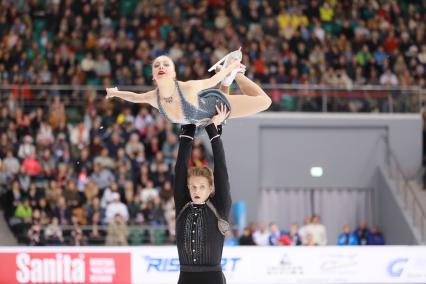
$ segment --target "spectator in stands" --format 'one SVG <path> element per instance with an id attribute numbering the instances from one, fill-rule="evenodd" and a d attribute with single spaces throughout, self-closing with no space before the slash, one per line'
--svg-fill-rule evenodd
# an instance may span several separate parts
<path id="1" fill-rule="evenodd" d="M 101 244 L 104 242 L 104 234 L 105 234 L 104 230 L 101 230 L 100 225 L 102 224 L 101 221 L 101 217 L 100 212 L 94 212 L 92 215 L 91 219 L 89 221 L 90 226 L 91 224 L 91 228 L 88 237 L 88 242 L 90 245 L 94 245 Z"/>
<path id="2" fill-rule="evenodd" d="M 5 200 L 6 210 L 5 214 L 7 212 L 13 211 L 11 212 L 12 214 L 11 215 L 15 214 L 15 211 L 18 206 L 21 202 L 23 198 L 23 194 L 21 190 L 19 182 L 15 180 L 15 181 L 12 182 L 12 186 L 10 191 L 6 193 Z"/>
<path id="3" fill-rule="evenodd" d="M 86 218 L 90 223 L 92 219 L 93 221 L 93 216 L 94 214 L 98 214 L 98 216 L 100 224 L 105 224 L 105 208 L 101 207 L 100 202 L 98 197 L 94 197 L 96 198 L 93 198 L 91 203 L 86 206 Z"/>
<path id="4" fill-rule="evenodd" d="M 292 223 L 290 226 L 290 231 L 288 232 L 284 232 L 280 238 L 279 241 L 281 244 L 286 245 L 297 246 L 302 245 L 302 241 L 301 236 L 300 237 L 298 227 L 296 223 Z"/>
<path id="5" fill-rule="evenodd" d="M 134 195 L 133 200 L 130 202 L 129 207 L 129 217 L 132 223 L 139 224 L 141 224 L 144 220 L 144 218 L 142 212 L 142 204 L 139 195 Z"/>
<path id="6" fill-rule="evenodd" d="M 386 68 L 385 72 L 380 76 L 380 84 L 386 86 L 394 86 L 398 85 L 399 82 L 398 79 L 394 73 L 393 74 L 390 68 Z"/>
<path id="7" fill-rule="evenodd" d="M 259 223 L 257 227 L 258 227 L 256 231 L 253 234 L 253 240 L 256 245 L 263 246 L 268 246 L 269 244 L 269 242 L 270 232 L 266 230 L 265 226 L 263 223 Z"/>
<path id="8" fill-rule="evenodd" d="M 6 156 L 3 160 L 3 170 L 7 176 L 11 176 L 12 177 L 18 174 L 20 169 L 20 165 L 19 160 L 15 157 L 14 157 L 12 148 L 8 147 L 6 151 Z"/>
<path id="9" fill-rule="evenodd" d="M 99 194 L 99 190 L 96 184 L 90 178 L 85 185 L 84 193 L 85 197 L 87 203 L 91 203 L 93 200 L 93 199 L 97 198 Z"/>
<path id="10" fill-rule="evenodd" d="M 28 231 L 27 234 L 29 241 L 29 245 L 34 246 L 39 246 L 43 244 L 41 233 L 41 228 L 40 224 L 36 224 L 38 223 L 34 224 L 33 224 Z"/>
<path id="11" fill-rule="evenodd" d="M 39 160 L 36 157 L 36 153 L 34 152 L 35 153 L 28 154 L 24 160 L 23 161 L 23 167 L 24 173 L 33 178 L 38 177 L 41 173 L 41 169 Z"/>
<path id="12" fill-rule="evenodd" d="M 86 244 L 87 243 L 87 239 L 85 235 L 84 236 L 83 231 L 79 223 L 79 221 L 77 217 L 76 216 L 72 216 L 72 222 L 71 220 L 72 225 L 71 236 L 71 245 L 77 246 L 81 246 Z"/>
<path id="13" fill-rule="evenodd" d="M 374 226 L 369 236 L 367 243 L 367 245 L 385 245 L 385 242 L 384 237 L 378 226 Z"/>
<path id="14" fill-rule="evenodd" d="M 314 242 L 320 246 L 328 245 L 327 244 L 327 234 L 326 229 L 324 225 L 320 223 L 320 215 L 316 214 L 312 216 L 312 223 L 310 227 L 309 231 L 312 235 Z"/>
<path id="15" fill-rule="evenodd" d="M 150 225 L 165 225 L 166 223 L 165 219 L 164 218 L 164 212 L 161 206 L 161 200 L 159 196 L 157 196 L 142 204 L 141 210 L 144 217 L 145 224 L 146 223 Z"/>
<path id="16" fill-rule="evenodd" d="M 47 226 L 44 233 L 46 242 L 49 245 L 61 245 L 64 241 L 63 237 L 63 233 L 61 228 L 58 224 L 58 219 L 57 217 L 53 217 L 50 224 L 48 225 Z"/>
<path id="17" fill-rule="evenodd" d="M 144 186 L 145 187 L 151 182 L 149 170 L 148 163 L 143 163 L 140 168 L 139 170 L 138 183 L 141 187 L 137 192 L 140 194 L 141 194 L 141 189 L 142 191 Z"/>
<path id="18" fill-rule="evenodd" d="M 33 208 L 32 214 L 32 218 L 31 223 L 33 224 L 37 224 L 42 225 L 41 222 L 41 215 L 40 210 L 35 208 L 34 210 Z"/>
<path id="19" fill-rule="evenodd" d="M 21 144 L 20 145 L 18 151 L 18 157 L 23 160 L 24 159 L 33 154 L 34 156 L 36 152 L 35 146 L 33 144 L 33 138 L 29 135 L 25 135 L 23 139 L 23 143 Z"/>
<path id="20" fill-rule="evenodd" d="M 136 157 L 138 152 L 144 152 L 145 150 L 144 145 L 139 141 L 139 137 L 138 134 L 134 133 L 132 134 L 131 134 L 129 142 L 126 144 L 125 149 L 127 155 L 131 158 L 132 158 Z"/>
<path id="21" fill-rule="evenodd" d="M 101 151 L 100 155 L 95 157 L 94 159 L 94 163 L 99 165 L 103 168 L 106 169 L 106 168 L 111 170 L 115 168 L 116 165 L 114 160 L 113 158 L 109 156 L 109 152 L 107 148 L 105 146 Z"/>
<path id="22" fill-rule="evenodd" d="M 66 140 L 66 136 L 65 133 L 61 132 L 57 135 L 57 139 L 53 142 L 52 148 L 52 152 L 55 158 L 60 161 L 65 161 L 70 155 L 70 148 L 69 144 Z"/>
<path id="23" fill-rule="evenodd" d="M 61 188 L 65 188 L 66 186 L 67 181 L 72 178 L 73 178 L 73 173 L 72 168 L 68 163 L 64 162 L 63 163 L 59 163 L 58 166 L 57 173 L 55 177 L 57 181 Z"/>
<path id="24" fill-rule="evenodd" d="M 100 156 L 101 152 L 104 148 L 104 145 L 102 141 L 102 137 L 98 135 L 90 135 L 93 137 L 90 144 L 89 149 L 88 147 L 89 151 L 88 152 L 90 153 L 91 157 L 96 157 Z M 93 131 L 93 127 L 91 130 Z"/>
<path id="25" fill-rule="evenodd" d="M 200 146 L 194 146 L 194 149 L 193 147 L 190 163 L 190 167 L 196 167 L 207 166 L 208 164 L 208 162 L 202 149 Z"/>
<path id="26" fill-rule="evenodd" d="M 118 157 L 118 152 L 122 149 L 124 149 L 125 143 L 124 145 L 120 136 L 120 132 L 115 130 L 112 133 L 108 140 L 107 139 L 106 147 L 108 151 L 108 155 L 114 159 L 117 159 Z M 110 116 L 113 117 L 113 115 Z"/>
<path id="27" fill-rule="evenodd" d="M 274 246 L 281 245 L 280 240 L 282 233 L 277 224 L 272 222 L 272 223 L 269 224 L 269 245 Z"/>
<path id="28" fill-rule="evenodd" d="M 368 240 L 370 232 L 370 231 L 367 226 L 367 223 L 365 222 L 361 222 L 358 227 L 354 232 L 355 235 L 358 241 L 358 244 L 361 245 L 367 245 Z"/>
<path id="29" fill-rule="evenodd" d="M 47 121 L 42 120 L 40 123 L 40 124 L 36 137 L 36 144 L 42 147 L 46 147 L 51 145 L 52 144 L 54 139 L 52 129 L 50 125 L 49 125 Z"/>
<path id="30" fill-rule="evenodd" d="M 238 241 L 239 245 L 256 245 L 256 244 L 253 240 L 253 235 L 251 230 L 249 227 L 245 227 L 241 236 L 240 237 Z"/>
<path id="31" fill-rule="evenodd" d="M 175 206 L 174 199 L 172 198 L 164 203 L 163 202 L 164 216 L 165 220 L 168 227 L 169 235 L 173 238 L 174 238 L 176 234 L 175 229 L 176 226 L 175 225 L 176 218 L 175 213 Z"/>
<path id="32" fill-rule="evenodd" d="M 163 152 L 165 162 L 169 165 L 173 162 L 173 153 L 177 150 L 178 146 L 178 142 L 177 137 L 174 133 L 170 132 L 167 135 L 167 139 L 163 145 L 162 150 L 162 154 Z"/>
<path id="33" fill-rule="evenodd" d="M 144 187 L 140 193 L 140 198 L 142 203 L 145 204 L 157 197 L 159 196 L 159 194 L 158 190 L 154 187 L 154 183 L 150 180 L 148 180 L 145 189 Z"/>
<path id="34" fill-rule="evenodd" d="M 106 188 L 103 192 L 101 202 L 101 207 L 106 208 L 113 200 L 114 193 L 118 193 L 120 195 L 120 199 L 121 199 L 120 188 L 119 190 L 118 184 L 114 181 L 110 183 L 110 186 Z"/>
<path id="35" fill-rule="evenodd" d="M 166 202 L 172 199 L 173 195 L 173 191 L 171 181 L 167 180 L 168 181 L 165 181 L 161 188 L 159 192 L 159 195 L 162 200 Z"/>
<path id="36" fill-rule="evenodd" d="M 29 191 L 27 193 L 27 199 L 29 200 L 31 208 L 35 209 L 37 205 L 41 197 L 42 197 L 40 192 L 35 183 L 33 181 L 30 185 Z"/>
<path id="37" fill-rule="evenodd" d="M 64 195 L 67 204 L 70 208 L 72 211 L 72 209 L 80 207 L 82 203 L 82 199 L 80 193 L 79 195 L 78 189 L 74 180 L 69 180 L 63 192 L 63 197 Z"/>
<path id="38" fill-rule="evenodd" d="M 49 184 L 49 186 L 46 191 L 46 198 L 48 202 L 50 208 L 54 208 L 57 206 L 59 198 L 62 196 L 62 189 L 59 183 L 55 180 L 51 180 Z"/>
<path id="39" fill-rule="evenodd" d="M 128 235 L 128 229 L 124 219 L 118 212 L 113 218 L 113 219 L 108 225 L 107 234 L 106 245 L 127 245 L 128 243 L 127 239 Z"/>
<path id="40" fill-rule="evenodd" d="M 90 141 L 89 130 L 84 124 L 84 122 L 79 122 L 76 126 L 72 126 L 70 132 L 70 136 L 71 152 L 73 157 L 77 156 L 77 153 L 82 149 L 88 146 Z"/>
<path id="41" fill-rule="evenodd" d="M 56 172 L 56 165 L 54 157 L 52 157 L 51 152 L 52 151 L 48 148 L 44 149 L 42 156 L 40 159 L 40 163 L 41 173 L 42 174 L 44 178 L 52 178 Z"/>
<path id="42" fill-rule="evenodd" d="M 126 223 L 129 217 L 128 209 L 126 205 L 120 201 L 120 195 L 118 192 L 114 192 L 113 194 L 112 192 L 112 202 L 107 205 L 106 208 L 106 223 L 111 223 L 109 222 L 117 221 L 115 217 L 115 216 L 119 215 L 121 220 L 122 219 Z"/>
<path id="43" fill-rule="evenodd" d="M 61 196 L 58 199 L 58 203 L 55 205 L 56 207 L 54 211 L 55 213 L 55 215 L 58 219 L 60 225 L 69 225 L 71 221 L 72 211 L 71 213 L 71 208 L 66 204 L 66 200 L 65 197 Z"/>
<path id="44" fill-rule="evenodd" d="M 307 242 L 307 236 L 310 232 L 311 229 L 312 219 L 311 217 L 306 217 L 305 216 L 303 225 L 301 226 L 299 230 L 299 234 L 302 240 L 302 244 L 304 244 L 304 246 Z"/>
<path id="45" fill-rule="evenodd" d="M 358 240 L 355 234 L 351 231 L 351 227 L 347 225 L 344 225 L 343 227 L 343 231 L 338 237 L 337 241 L 337 245 L 343 246 L 348 245 L 352 245 L 350 246 L 357 245 L 358 245 Z"/>
<path id="46" fill-rule="evenodd" d="M 20 187 L 20 188 L 23 192 L 27 192 L 29 189 L 31 182 L 31 178 L 24 167 L 24 166 L 22 163 L 20 170 L 20 171 L 17 176 L 17 179 L 19 183 Z"/>
<path id="47" fill-rule="evenodd" d="M 35 208 L 40 211 L 40 220 L 42 225 L 47 225 L 50 221 L 53 214 L 53 213 L 50 207 L 47 202 L 46 198 L 45 197 L 41 197 L 38 201 L 38 203 Z"/>
<path id="48" fill-rule="evenodd" d="M 13 176 L 9 174 L 5 171 L 5 167 L 3 162 L 0 158 L 0 196 L 2 196 L 7 189 L 6 189 L 12 180 Z"/>
<path id="49" fill-rule="evenodd" d="M 97 188 L 101 191 L 105 190 L 115 179 L 114 175 L 112 173 L 109 169 L 105 168 L 104 168 L 99 164 L 95 163 L 94 165 L 93 172 L 90 177 L 91 180 L 96 184 Z"/>
<path id="50" fill-rule="evenodd" d="M 17 207 L 15 213 L 15 217 L 16 217 L 22 220 L 23 223 L 27 223 L 27 224 L 31 223 L 32 219 L 32 208 L 31 208 L 29 199 L 25 198 L 17 205 Z"/>

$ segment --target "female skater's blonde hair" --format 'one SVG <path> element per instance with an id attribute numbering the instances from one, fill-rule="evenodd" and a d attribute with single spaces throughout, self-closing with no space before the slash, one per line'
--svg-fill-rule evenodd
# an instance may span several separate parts
<path id="1" fill-rule="evenodd" d="M 164 57 L 168 59 L 169 59 L 175 69 L 175 65 L 171 57 L 167 55 L 161 55 L 157 57 L 152 61 L 152 62 L 151 66 L 152 68 L 157 59 L 161 58 L 159 57 Z"/>

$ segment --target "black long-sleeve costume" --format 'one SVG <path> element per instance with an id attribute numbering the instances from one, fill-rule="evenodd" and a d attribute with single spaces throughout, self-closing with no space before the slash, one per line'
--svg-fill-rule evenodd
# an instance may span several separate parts
<path id="1" fill-rule="evenodd" d="M 225 283 L 220 265 L 223 249 L 224 237 L 218 228 L 218 219 L 210 208 L 205 204 L 198 205 L 193 203 L 185 207 L 186 204 L 191 201 L 189 190 L 187 186 L 187 177 L 189 161 L 192 150 L 193 138 L 193 131 L 184 131 L 183 135 L 180 135 L 180 142 L 178 156 L 175 171 L 174 197 L 176 212 L 176 216 L 180 215 L 176 221 L 176 236 L 181 272 L 179 283 L 194 283 L 197 281 L 204 281 L 201 283 Z M 215 195 L 209 199 L 216 209 L 221 218 L 228 221 L 231 204 L 230 187 L 222 141 L 218 132 L 213 123 L 205 128 L 210 137 L 214 158 L 214 181 Z"/>

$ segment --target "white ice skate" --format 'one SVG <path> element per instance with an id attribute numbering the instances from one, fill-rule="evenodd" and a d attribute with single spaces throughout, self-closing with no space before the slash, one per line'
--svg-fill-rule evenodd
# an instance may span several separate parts
<path id="1" fill-rule="evenodd" d="M 223 69 L 221 68 L 226 68 L 230 63 L 237 60 L 237 61 L 241 62 L 242 58 L 241 46 L 239 49 L 229 53 L 224 57 L 208 69 L 208 72 L 214 71 L 218 68 Z M 222 80 L 222 85 L 226 86 L 230 86 L 234 80 L 237 73 L 241 72 L 245 72 L 245 69 L 243 69 L 239 68 L 234 70 L 227 76 Z"/>

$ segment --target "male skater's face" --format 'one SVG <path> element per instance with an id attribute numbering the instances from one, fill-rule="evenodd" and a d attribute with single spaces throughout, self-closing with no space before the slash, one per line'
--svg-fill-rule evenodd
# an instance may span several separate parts
<path id="1" fill-rule="evenodd" d="M 203 204 L 208 198 L 213 191 L 213 186 L 209 184 L 209 182 L 207 178 L 202 176 L 191 176 L 189 179 L 188 186 L 192 202 L 195 204 Z"/>

